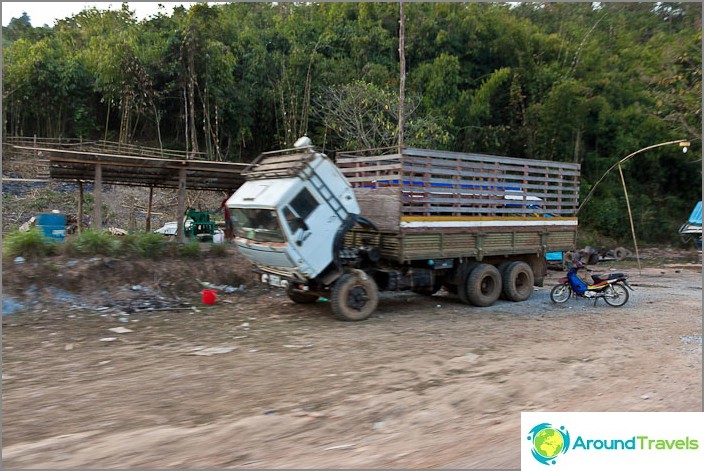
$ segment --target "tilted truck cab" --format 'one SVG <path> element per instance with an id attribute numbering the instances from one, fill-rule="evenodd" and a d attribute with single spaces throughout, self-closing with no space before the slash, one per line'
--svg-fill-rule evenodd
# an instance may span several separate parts
<path id="1" fill-rule="evenodd" d="M 364 320 L 376 309 L 379 291 L 409 290 L 431 295 L 443 287 L 470 305 L 489 306 L 500 297 L 512 301 L 523 301 L 531 295 L 534 284 L 540 285 L 546 273 L 545 253 L 574 249 L 577 225 L 576 211 L 579 186 L 579 164 L 414 149 L 383 155 L 346 154 L 338 156 L 337 164 L 319 152 L 304 138 L 297 148 L 261 154 L 243 173 L 247 181 L 227 202 L 236 227 L 235 243 L 240 252 L 254 264 L 259 281 L 286 289 L 290 298 L 297 303 L 315 302 L 321 295 L 330 298 L 334 315 L 343 320 Z"/>
<path id="2" fill-rule="evenodd" d="M 348 228 L 358 220 L 360 210 L 350 184 L 333 162 L 323 154 L 316 152 L 310 147 L 262 154 L 243 174 L 248 179 L 227 202 L 236 227 L 235 243 L 242 254 L 276 279 L 283 281 L 284 288 L 289 285 L 287 277 L 302 281 L 312 280 L 327 272 L 335 272 L 335 244 L 342 244 L 344 228 Z"/>

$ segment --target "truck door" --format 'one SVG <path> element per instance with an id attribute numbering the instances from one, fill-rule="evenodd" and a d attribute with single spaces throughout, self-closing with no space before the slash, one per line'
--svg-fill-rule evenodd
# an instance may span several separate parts
<path id="1" fill-rule="evenodd" d="M 336 232 L 342 222 L 329 205 L 320 201 L 307 187 L 303 187 L 289 203 L 282 208 L 282 215 L 285 222 L 285 229 L 289 234 L 289 239 L 294 249 L 303 261 L 300 265 L 307 265 L 313 272 L 307 276 L 315 277 L 327 267 L 333 260 L 333 244 Z"/>

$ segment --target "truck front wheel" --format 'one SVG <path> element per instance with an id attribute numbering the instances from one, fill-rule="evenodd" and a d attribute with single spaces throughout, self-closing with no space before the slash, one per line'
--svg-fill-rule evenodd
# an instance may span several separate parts
<path id="1" fill-rule="evenodd" d="M 332 290 L 332 296 L 331 301 L 333 313 L 338 319 L 346 321 L 360 321 L 368 318 L 376 308 L 378 303 L 378 289 L 376 284 L 372 278 L 368 277 L 363 278 L 350 273 L 341 276 L 336 282 Z"/>

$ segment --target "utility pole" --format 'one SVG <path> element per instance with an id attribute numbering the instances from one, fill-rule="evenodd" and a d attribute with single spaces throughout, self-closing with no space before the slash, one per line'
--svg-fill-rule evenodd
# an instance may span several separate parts
<path id="1" fill-rule="evenodd" d="M 406 66 L 405 63 L 405 10 L 403 0 L 400 0 L 400 18 L 399 41 L 400 74 L 399 105 L 398 134 L 398 142 L 399 154 L 402 154 L 402 147 L 404 143 L 404 113 L 405 91 Z"/>

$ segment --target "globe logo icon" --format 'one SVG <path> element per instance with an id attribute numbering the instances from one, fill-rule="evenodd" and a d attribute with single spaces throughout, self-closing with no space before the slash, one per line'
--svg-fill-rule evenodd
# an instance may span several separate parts
<path id="1" fill-rule="evenodd" d="M 527 439 L 532 442 L 532 456 L 539 462 L 546 465 L 556 464 L 556 459 L 558 455 L 566 453 L 569 448 L 570 441 L 570 437 L 564 426 L 557 428 L 548 423 L 543 423 L 532 428 Z"/>

